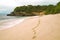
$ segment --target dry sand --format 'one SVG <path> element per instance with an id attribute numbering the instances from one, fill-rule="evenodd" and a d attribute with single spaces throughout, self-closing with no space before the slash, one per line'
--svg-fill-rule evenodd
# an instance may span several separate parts
<path id="1" fill-rule="evenodd" d="M 39 16 L 38 17 L 29 17 L 29 18 L 25 19 L 25 21 L 22 22 L 23 22 L 17 25 L 15 25 L 15 26 L 4 30 L 0 30 L 0 40 L 60 40 L 60 14 L 56 14 L 56 15 L 47 15 L 47 16 L 42 16 L 42 17 L 40 17 L 40 24 L 37 26 L 38 23 L 39 23 Z M 36 26 L 37 26 L 37 27 Z M 34 28 L 34 29 L 33 29 Z"/>

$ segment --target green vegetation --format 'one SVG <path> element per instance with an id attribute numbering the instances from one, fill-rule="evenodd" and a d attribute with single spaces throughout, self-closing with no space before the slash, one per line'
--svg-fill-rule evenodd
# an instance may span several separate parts
<path id="1" fill-rule="evenodd" d="M 17 7 L 13 10 L 16 12 L 24 12 L 29 13 L 36 12 L 40 12 L 46 9 L 47 6 L 41 6 L 39 5 L 35 6 L 30 5 L 26 6 L 23 6 Z"/>
<path id="2" fill-rule="evenodd" d="M 46 11 L 45 9 L 46 13 L 47 14 L 55 14 L 60 13 L 60 2 L 58 3 L 56 4 L 58 5 L 48 5 L 48 7 Z"/>
<path id="3" fill-rule="evenodd" d="M 42 5 L 32 6 L 33 5 L 24 6 L 16 7 L 12 13 L 7 15 L 10 16 L 8 15 L 15 16 L 31 16 L 40 15 L 38 13 L 45 11 L 45 14 L 53 14 L 60 13 L 60 2 L 55 5 L 46 5 L 40 6 Z M 35 13 L 36 13 L 36 14 L 35 15 Z"/>

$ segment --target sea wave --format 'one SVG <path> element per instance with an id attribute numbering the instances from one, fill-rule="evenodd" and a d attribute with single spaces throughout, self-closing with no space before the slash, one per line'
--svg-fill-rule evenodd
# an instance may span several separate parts
<path id="1" fill-rule="evenodd" d="M 24 21 L 25 18 L 17 18 L 13 19 L 3 20 L 0 21 L 0 30 L 6 29 L 14 26 L 15 25 L 16 25 Z"/>

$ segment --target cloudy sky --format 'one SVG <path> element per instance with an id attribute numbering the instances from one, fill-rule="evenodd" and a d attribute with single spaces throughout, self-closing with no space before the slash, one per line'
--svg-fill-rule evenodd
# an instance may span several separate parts
<path id="1" fill-rule="evenodd" d="M 60 1 L 60 0 L 0 0 L 0 5 L 3 6 L 9 6 L 13 7 L 23 5 L 28 5 L 29 4 L 36 5 L 39 4 L 37 5 L 41 4 L 39 5 L 51 4 L 55 4 Z"/>
<path id="2" fill-rule="evenodd" d="M 4 13 L 2 12 L 6 13 L 5 12 L 7 13 L 11 12 L 14 8 L 14 7 L 18 6 L 29 5 L 43 5 L 54 4 L 54 5 L 58 2 L 60 1 L 60 0 L 0 0 L 0 13 Z"/>

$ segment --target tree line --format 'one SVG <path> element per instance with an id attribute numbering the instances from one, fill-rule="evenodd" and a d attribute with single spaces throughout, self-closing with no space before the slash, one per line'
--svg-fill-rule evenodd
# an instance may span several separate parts
<path id="1" fill-rule="evenodd" d="M 56 13 L 60 13 L 60 2 L 58 2 L 56 5 L 52 5 L 51 3 L 50 5 L 43 5 L 41 6 L 41 5 L 37 5 L 38 6 L 28 5 L 26 6 L 24 5 L 24 6 L 16 7 L 12 13 L 12 14 L 16 14 L 17 13 L 19 15 L 19 14 L 23 14 L 23 12 L 27 14 L 32 14 L 32 12 L 42 12 L 45 11 L 45 14 L 56 14 Z M 18 13 L 17 12 L 18 12 Z M 34 14 L 33 15 L 34 15 Z"/>

